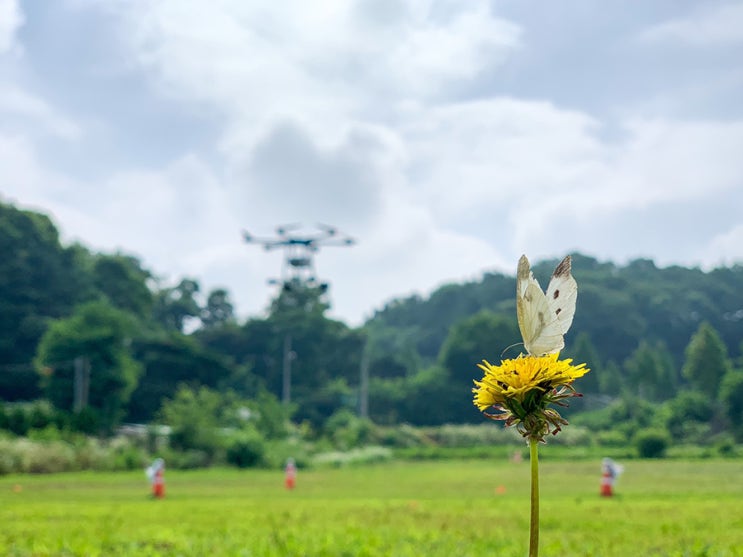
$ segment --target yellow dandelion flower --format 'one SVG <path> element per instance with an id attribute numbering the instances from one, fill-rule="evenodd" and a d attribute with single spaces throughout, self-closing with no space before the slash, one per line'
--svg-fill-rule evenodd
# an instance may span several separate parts
<path id="1" fill-rule="evenodd" d="M 485 372 L 482 381 L 475 381 L 474 396 L 474 404 L 482 411 L 492 408 L 498 410 L 501 414 L 485 414 L 491 418 L 506 421 L 506 425 L 518 425 L 523 435 L 540 439 L 548 432 L 557 433 L 562 425 L 568 423 L 554 410 L 546 407 L 551 403 L 565 405 L 560 401 L 575 396 L 581 396 L 571 387 L 572 382 L 589 371 L 585 364 L 573 365 L 571 359 L 559 360 L 559 353 L 540 356 L 520 356 L 516 358 L 504 360 L 497 366 L 485 360 L 478 366 Z"/>
<path id="2" fill-rule="evenodd" d="M 473 389 L 475 395 L 475 404 L 480 410 L 484 410 L 491 406 L 504 403 L 506 399 L 513 398 L 523 402 L 525 395 L 534 389 L 544 392 L 564 385 L 568 385 L 589 371 L 584 364 L 573 366 L 571 359 L 558 360 L 559 354 L 551 354 L 540 357 L 526 356 L 520 356 L 514 359 L 503 360 L 500 365 L 494 365 L 485 360 L 479 366 L 485 373 L 482 381 L 475 381 L 477 388 Z"/>

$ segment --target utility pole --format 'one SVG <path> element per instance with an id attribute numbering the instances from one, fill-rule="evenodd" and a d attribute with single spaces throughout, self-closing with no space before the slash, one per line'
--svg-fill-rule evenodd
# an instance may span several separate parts
<path id="1" fill-rule="evenodd" d="M 291 400 L 291 367 L 295 354 L 292 350 L 292 338 L 290 332 L 284 335 L 283 350 L 283 361 L 282 384 L 282 403 L 286 405 L 290 404 Z"/>
<path id="2" fill-rule="evenodd" d="M 281 293 L 290 295 L 295 302 L 302 299 L 302 292 L 311 289 L 318 289 L 321 294 L 326 293 L 329 284 L 318 280 L 315 273 L 314 256 L 322 246 L 350 246 L 356 244 L 354 239 L 339 232 L 335 227 L 319 224 L 315 232 L 301 235 L 296 233 L 300 226 L 295 224 L 276 227 L 276 237 L 257 237 L 247 232 L 242 232 L 245 243 L 262 245 L 266 251 L 281 249 L 285 251 L 281 279 L 269 279 L 269 284 L 281 285 Z M 292 349 L 292 335 L 285 325 L 283 335 L 282 372 L 282 402 L 287 405 L 291 402 L 291 381 L 292 361 L 298 357 Z"/>
<path id="3" fill-rule="evenodd" d="M 369 418 L 368 405 L 368 392 L 369 372 L 370 358 L 369 341 L 367 337 L 362 352 L 360 370 L 359 406 L 359 416 L 362 418 Z"/>
<path id="4" fill-rule="evenodd" d="M 87 407 L 88 403 L 90 379 L 90 359 L 84 356 L 79 356 L 74 359 L 73 406 L 73 412 L 78 413 Z"/>

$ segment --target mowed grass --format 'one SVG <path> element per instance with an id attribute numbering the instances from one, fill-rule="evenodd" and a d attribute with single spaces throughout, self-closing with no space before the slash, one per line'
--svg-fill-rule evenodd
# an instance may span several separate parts
<path id="1" fill-rule="evenodd" d="M 365 467 L 299 471 L 297 490 L 286 492 L 281 471 L 208 470 L 188 472 L 166 471 L 167 492 L 164 500 L 151 500 L 144 473 L 97 473 L 0 477 L 0 556 L 155 556 L 164 555 L 225 556 L 443 556 L 525 556 L 527 551 L 529 505 L 528 462 L 478 461 L 398 462 Z M 743 460 L 711 460 L 707 461 L 628 461 L 613 498 L 599 498 L 600 462 L 541 462 L 541 556 L 546 557 L 743 556 Z"/>

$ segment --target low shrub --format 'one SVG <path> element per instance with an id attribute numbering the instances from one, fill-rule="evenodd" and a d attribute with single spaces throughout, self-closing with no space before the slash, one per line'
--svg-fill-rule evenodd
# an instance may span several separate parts
<path id="1" fill-rule="evenodd" d="M 658 428 L 646 428 L 638 431 L 635 435 L 633 441 L 640 457 L 645 458 L 662 458 L 665 454 L 670 444 L 670 436 L 666 430 Z"/>
<path id="2" fill-rule="evenodd" d="M 595 439 L 598 445 L 604 447 L 624 447 L 628 445 L 628 438 L 624 432 L 616 430 L 609 430 L 607 431 L 601 431 L 595 434 Z"/>
<path id="3" fill-rule="evenodd" d="M 74 444 L 75 450 L 76 468 L 80 470 L 112 470 L 108 463 L 108 456 L 107 452 L 96 439 L 90 438 L 85 438 L 81 441 L 79 440 Z"/>
<path id="4" fill-rule="evenodd" d="M 285 439 L 267 441 L 263 458 L 263 464 L 266 468 L 277 469 L 282 469 L 289 458 L 294 459 L 295 463 L 298 468 L 308 468 L 311 464 L 311 458 L 310 453 L 311 445 L 297 437 L 289 437 Z"/>
<path id="5" fill-rule="evenodd" d="M 266 449 L 264 437 L 256 429 L 243 429 L 231 435 L 227 442 L 226 455 L 226 459 L 228 463 L 241 468 L 255 467 L 263 464 Z"/>
<path id="6" fill-rule="evenodd" d="M 377 429 L 377 443 L 380 445 L 395 448 L 404 448 L 436 445 L 435 442 L 423 431 L 419 428 L 414 427 L 407 424 L 402 424 L 398 426 L 393 426 L 381 427 Z"/>
<path id="7" fill-rule="evenodd" d="M 326 437 L 332 441 L 334 447 L 342 450 L 346 450 L 363 445 L 368 444 L 374 436 L 376 427 L 370 420 L 358 417 L 355 413 L 345 407 L 328 418 L 323 428 Z"/>
<path id="8" fill-rule="evenodd" d="M 59 441 L 45 442 L 34 442 L 27 439 L 20 439 L 15 444 L 14 449 L 16 453 L 18 472 L 38 474 L 43 473 L 54 473 L 75 470 L 75 449 L 67 443 Z"/>
<path id="9" fill-rule="evenodd" d="M 587 428 L 575 425 L 571 425 L 564 428 L 555 436 L 550 437 L 549 442 L 557 445 L 561 445 L 571 447 L 587 447 L 592 445 L 594 437 L 593 433 L 589 430 Z"/>
<path id="10" fill-rule="evenodd" d="M 340 451 L 335 451 L 317 454 L 312 458 L 312 464 L 318 466 L 327 466 L 340 467 L 350 465 L 366 464 L 387 461 L 392 458 L 392 452 L 389 448 L 377 446 L 370 446 L 359 448 L 344 452 Z"/>
<path id="11" fill-rule="evenodd" d="M 448 424 L 436 427 L 420 428 L 437 446 L 453 448 L 458 447 L 463 448 L 468 447 L 489 446 L 501 444 L 507 444 L 514 445 L 524 443 L 515 428 L 506 428 L 500 423 L 487 422 L 482 424 L 474 425 L 463 424 L 459 425 Z"/>

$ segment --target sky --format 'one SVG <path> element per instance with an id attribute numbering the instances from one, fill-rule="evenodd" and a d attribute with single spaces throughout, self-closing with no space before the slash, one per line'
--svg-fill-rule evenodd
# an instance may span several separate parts
<path id="1" fill-rule="evenodd" d="M 204 292 L 226 287 L 240 316 L 262 315 L 275 291 L 266 281 L 282 275 L 282 253 L 243 242 L 243 231 L 270 238 L 279 224 L 302 223 L 299 235 L 311 235 L 317 222 L 331 224 L 358 242 L 350 247 L 325 246 L 315 256 L 318 278 L 330 282 L 331 316 L 357 326 L 394 298 L 429 293 L 441 284 L 477 279 L 490 270 L 512 274 L 522 252 L 535 261 L 577 251 L 618 265 L 642 256 L 661 266 L 676 264 L 705 268 L 743 263 L 743 2 L 670 0 L 628 3 L 622 0 L 545 2 L 533 0 L 275 0 L 266 3 L 237 0 L 0 0 L 0 200 L 51 215 L 65 244 L 80 242 L 95 251 L 133 254 L 167 286 L 186 276 L 198 279 Z"/>

